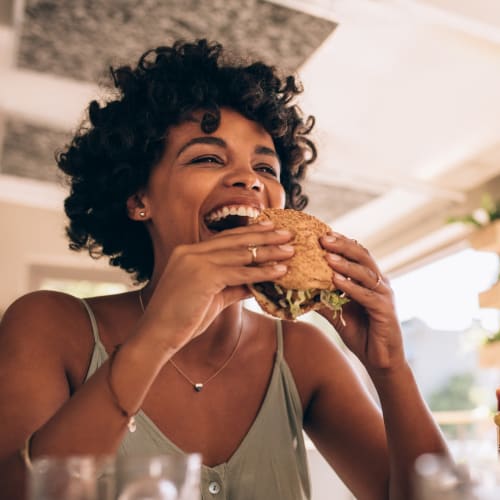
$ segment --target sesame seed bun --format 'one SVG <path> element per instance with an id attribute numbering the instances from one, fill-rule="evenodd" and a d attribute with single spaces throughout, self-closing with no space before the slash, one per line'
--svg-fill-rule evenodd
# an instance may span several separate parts
<path id="1" fill-rule="evenodd" d="M 332 270 L 325 259 L 326 252 L 319 243 L 319 238 L 331 232 L 328 225 L 311 215 L 291 209 L 265 209 L 255 221 L 272 220 L 276 229 L 289 229 L 294 235 L 290 243 L 295 247 L 294 256 L 281 262 L 289 267 L 287 273 L 273 283 L 286 290 L 314 290 L 318 297 L 320 290 L 334 290 Z M 284 319 L 295 319 L 298 315 L 312 310 L 316 310 L 325 306 L 318 298 L 305 301 L 300 305 L 300 311 L 291 312 L 288 308 L 283 306 L 283 301 L 277 303 L 273 288 L 270 283 L 250 284 L 249 289 L 263 310 L 272 315 Z"/>

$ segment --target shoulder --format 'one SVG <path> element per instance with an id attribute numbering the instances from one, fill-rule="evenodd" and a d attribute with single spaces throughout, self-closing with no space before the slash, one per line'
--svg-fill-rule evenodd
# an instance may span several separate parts
<path id="1" fill-rule="evenodd" d="M 74 352 L 88 348 L 92 345 L 92 335 L 88 315 L 80 299 L 64 293 L 52 291 L 37 291 L 25 295 L 16 300 L 6 311 L 0 324 L 0 345 L 12 355 L 30 354 L 30 358 L 34 356 L 44 356 L 53 360 L 57 358 L 64 363 L 65 358 L 64 354 Z"/>
<path id="2" fill-rule="evenodd" d="M 333 329 L 328 325 L 324 328 L 308 323 L 300 321 L 283 321 L 284 352 L 288 363 L 295 367 L 304 366 L 311 368 L 315 371 L 314 367 L 320 368 L 318 362 L 325 361 L 342 363 L 347 361 L 341 342 Z"/>
<path id="3" fill-rule="evenodd" d="M 80 300 L 70 295 L 64 293 L 52 291 L 36 291 L 25 295 L 19 298 L 9 306 L 2 319 L 2 333 L 7 332 L 12 328 L 22 326 L 27 333 L 37 334 L 35 332 L 49 331 L 53 331 L 60 325 L 62 326 L 70 321 L 74 323 L 75 317 L 82 316 L 85 314 L 84 307 Z"/>
<path id="4" fill-rule="evenodd" d="M 12 310 L 16 310 L 27 307 L 32 308 L 38 307 L 43 308 L 47 306 L 66 306 L 72 303 L 77 303 L 81 301 L 74 296 L 63 292 L 48 290 L 37 290 L 21 296 L 12 303 L 7 310 L 6 313 Z"/>
<path id="5" fill-rule="evenodd" d="M 73 318 L 75 313 L 84 312 L 83 305 L 79 299 L 65 293 L 45 290 L 41 290 L 26 294 L 19 298 L 9 306 L 2 319 L 2 324 L 10 326 L 20 323 L 25 326 L 37 326 L 41 328 L 45 327 L 49 329 L 59 322 L 63 322 Z"/>
<path id="6" fill-rule="evenodd" d="M 304 411 L 308 406 L 315 394 L 326 384 L 342 385 L 347 384 L 353 375 L 350 363 L 345 353 L 340 340 L 332 328 L 328 324 L 324 329 L 309 323 L 298 321 L 283 321 L 284 355 L 302 400 Z"/>

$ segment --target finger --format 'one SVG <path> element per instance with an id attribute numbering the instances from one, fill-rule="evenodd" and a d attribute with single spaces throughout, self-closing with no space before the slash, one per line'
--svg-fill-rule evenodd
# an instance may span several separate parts
<path id="1" fill-rule="evenodd" d="M 266 266 L 249 266 L 217 268 L 213 278 L 213 283 L 216 288 L 223 289 L 227 287 L 251 284 L 260 282 L 273 281 L 283 276 L 288 270 L 286 265 L 280 264 L 279 263 Z"/>
<path id="2" fill-rule="evenodd" d="M 251 293 L 249 291 L 247 287 L 242 285 L 243 286 L 236 286 L 226 287 L 221 293 L 223 300 L 224 308 L 228 307 L 231 305 L 240 301 L 251 297 Z"/>
<path id="3" fill-rule="evenodd" d="M 356 240 L 348 238 L 338 233 L 332 233 L 321 238 L 320 237 L 320 242 L 324 249 L 332 253 L 339 254 L 352 261 L 358 262 L 373 270 L 378 275 L 381 273 L 376 263 L 367 249 Z"/>
<path id="4" fill-rule="evenodd" d="M 356 302 L 362 305 L 368 309 L 376 310 L 377 309 L 381 310 L 386 302 L 386 297 L 380 293 L 378 289 L 374 290 L 370 288 L 365 287 L 353 280 L 349 280 L 346 276 L 338 272 L 336 272 L 333 279 L 335 286 Z"/>
<path id="5" fill-rule="evenodd" d="M 264 246 L 262 245 L 277 245 L 287 243 L 292 239 L 293 235 L 290 231 L 282 229 L 276 229 L 267 227 L 263 227 L 258 230 L 254 230 L 252 226 L 257 226 L 257 224 L 251 226 L 247 226 L 245 231 L 241 231 L 234 233 L 227 231 L 225 235 L 220 234 L 215 237 L 193 245 L 186 245 L 195 252 L 204 252 L 208 250 L 214 250 L 226 248 L 243 247 L 247 247 L 250 245 Z"/>
<path id="6" fill-rule="evenodd" d="M 373 290 L 378 289 L 378 291 L 382 291 L 385 287 L 381 286 L 383 282 L 381 276 L 375 271 L 366 266 L 360 264 L 356 262 L 349 260 L 338 254 L 328 253 L 326 259 L 332 269 L 349 279 L 354 280 L 366 288 Z"/>
<path id="7" fill-rule="evenodd" d="M 207 259 L 211 262 L 215 264 L 226 266 L 259 265 L 287 259 L 293 256 L 295 250 L 293 246 L 288 244 L 280 245 L 250 245 L 246 247 L 240 247 L 207 252 Z"/>

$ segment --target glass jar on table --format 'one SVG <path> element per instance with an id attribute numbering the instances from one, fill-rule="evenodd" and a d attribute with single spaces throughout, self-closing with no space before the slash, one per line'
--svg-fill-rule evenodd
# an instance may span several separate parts
<path id="1" fill-rule="evenodd" d="M 75 456 L 73 457 L 40 457 L 34 460 L 28 478 L 28 500 L 96 500 L 98 496 L 97 465 L 95 458 L 88 456 Z"/>
<path id="2" fill-rule="evenodd" d="M 201 459 L 200 454 L 168 454 L 170 455 L 146 456 L 131 456 L 120 458 L 116 465 L 116 488 L 118 500 L 137 500 L 145 498 L 153 500 L 199 500 L 201 496 L 200 491 Z"/>

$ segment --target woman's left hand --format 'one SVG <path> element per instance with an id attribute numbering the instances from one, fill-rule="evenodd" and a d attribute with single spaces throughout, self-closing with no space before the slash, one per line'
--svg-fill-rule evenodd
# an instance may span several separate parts
<path id="1" fill-rule="evenodd" d="M 333 233 L 320 239 L 320 243 L 327 252 L 326 259 L 334 273 L 333 282 L 336 288 L 344 292 L 352 300 L 342 307 L 342 314 L 333 315 L 331 310 L 323 309 L 319 311 L 336 329 L 346 345 L 360 360 L 368 370 L 383 370 L 395 368 L 405 362 L 400 325 L 396 314 L 393 293 L 387 279 L 383 277 L 377 265 L 367 249 L 357 242 L 337 233 Z"/>

